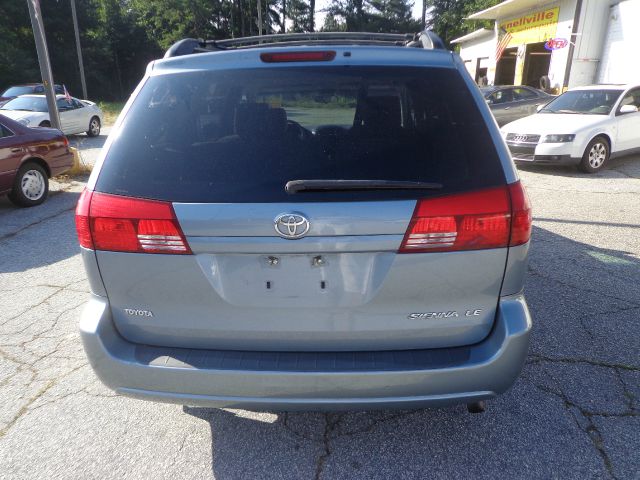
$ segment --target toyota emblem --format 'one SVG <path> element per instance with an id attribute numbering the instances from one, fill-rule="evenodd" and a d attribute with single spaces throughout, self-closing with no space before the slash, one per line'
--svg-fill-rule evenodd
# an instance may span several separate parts
<path id="1" fill-rule="evenodd" d="M 288 213 L 282 214 L 276 217 L 274 221 L 274 227 L 277 233 L 282 237 L 286 239 L 297 239 L 302 237 L 310 230 L 310 223 L 305 217 L 299 214 Z"/>

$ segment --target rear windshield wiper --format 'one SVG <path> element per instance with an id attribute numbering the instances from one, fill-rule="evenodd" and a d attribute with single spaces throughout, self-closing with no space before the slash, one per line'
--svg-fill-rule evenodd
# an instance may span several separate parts
<path id="1" fill-rule="evenodd" d="M 348 180 L 334 179 L 332 180 L 292 180 L 287 182 L 285 186 L 285 191 L 290 194 L 302 192 L 327 191 L 378 190 L 434 190 L 443 189 L 443 184 L 431 182 L 407 181 L 385 180 Z"/>

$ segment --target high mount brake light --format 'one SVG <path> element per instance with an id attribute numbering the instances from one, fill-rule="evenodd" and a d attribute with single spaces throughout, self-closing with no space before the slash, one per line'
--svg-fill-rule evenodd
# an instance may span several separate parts
<path id="1" fill-rule="evenodd" d="M 336 55 L 336 51 L 291 51 L 287 52 L 263 53 L 260 54 L 261 61 L 267 63 L 305 62 L 314 61 L 332 61 Z"/>
<path id="2" fill-rule="evenodd" d="M 524 244 L 529 240 L 531 232 L 531 210 L 526 194 L 519 181 L 506 187 L 493 188 L 475 192 L 449 195 L 437 198 L 421 200 L 417 203 L 414 213 L 398 253 L 436 252 L 457 251 L 499 248 Z"/>
<path id="3" fill-rule="evenodd" d="M 192 254 L 191 250 L 177 220 L 171 203 L 159 201 L 139 199 L 84 190 L 80 198 L 76 210 L 76 226 L 80 245 L 86 248 L 111 251 L 145 253 L 182 254 Z"/>

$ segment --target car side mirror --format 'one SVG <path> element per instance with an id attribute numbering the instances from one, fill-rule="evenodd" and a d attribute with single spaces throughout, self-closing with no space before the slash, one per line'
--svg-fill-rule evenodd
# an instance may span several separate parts
<path id="1" fill-rule="evenodd" d="M 625 114 L 634 113 L 638 112 L 638 108 L 636 106 L 632 105 L 624 105 L 620 108 L 619 112 L 621 115 Z"/>
<path id="2" fill-rule="evenodd" d="M 486 99 L 486 103 L 489 105 L 492 105 L 493 103 L 494 102 L 490 99 Z"/>

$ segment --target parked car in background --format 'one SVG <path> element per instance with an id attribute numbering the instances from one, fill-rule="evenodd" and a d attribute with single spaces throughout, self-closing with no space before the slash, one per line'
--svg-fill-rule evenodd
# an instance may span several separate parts
<path id="1" fill-rule="evenodd" d="M 538 106 L 546 104 L 554 98 L 554 96 L 528 86 L 488 86 L 479 88 L 490 107 L 493 114 L 500 126 L 526 116 L 535 114 Z"/>
<path id="2" fill-rule="evenodd" d="M 545 106 L 536 114 L 505 125 L 501 130 L 515 162 L 521 163 L 565 164 L 576 165 L 583 171 L 592 173 L 602 169 L 610 158 L 640 151 L 640 84 L 632 85 L 600 85 L 580 87 L 564 93 Z"/>
<path id="3" fill-rule="evenodd" d="M 84 133 L 91 137 L 99 135 L 103 119 L 103 111 L 93 102 L 72 97 L 68 98 L 63 95 L 57 95 L 56 99 L 61 123 L 61 129 L 66 135 Z M 46 97 L 42 95 L 23 95 L 8 102 L 0 108 L 0 113 L 19 122 L 24 125 L 32 127 L 51 127 Z"/>
<path id="4" fill-rule="evenodd" d="M 152 65 L 117 126 L 78 203 L 75 222 L 92 293 L 79 325 L 88 359 L 101 381 L 119 393 L 151 400 L 203 406 L 287 410 L 401 408 L 466 403 L 470 411 L 482 411 L 483 401 L 504 392 L 515 382 L 527 355 L 531 321 L 522 289 L 531 228 L 531 214 L 527 196 L 488 107 L 459 58 L 429 31 L 416 35 L 336 32 L 280 35 L 202 42 L 186 38 Z"/>
<path id="5" fill-rule="evenodd" d="M 48 179 L 53 176 L 63 173 L 73 165 L 73 155 L 70 150 L 68 140 L 59 130 L 48 128 L 29 128 L 0 114 L 0 195 L 8 194 L 9 199 L 17 205 L 26 207 L 38 205 L 46 199 L 49 190 Z"/>
<path id="6" fill-rule="evenodd" d="M 21 95 L 30 94 L 44 94 L 45 90 L 43 84 L 39 83 L 17 85 L 7 88 L 0 96 L 0 106 Z M 56 94 L 64 94 L 64 89 L 62 85 L 54 85 L 54 90 Z"/>

